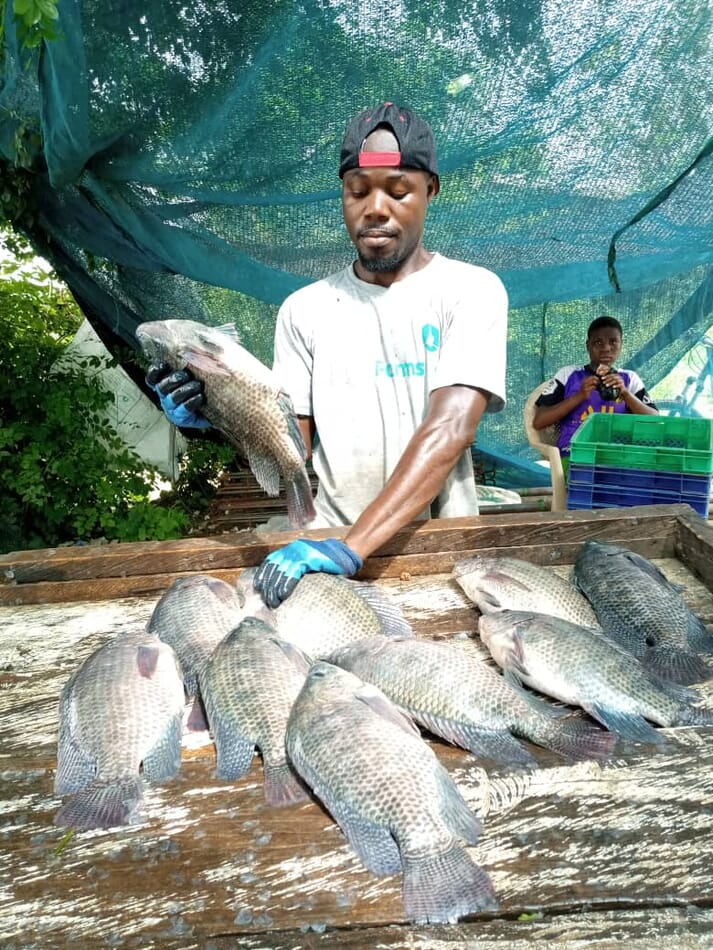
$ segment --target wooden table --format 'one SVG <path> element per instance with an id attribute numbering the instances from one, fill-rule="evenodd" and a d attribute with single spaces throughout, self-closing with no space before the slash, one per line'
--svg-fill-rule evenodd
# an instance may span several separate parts
<path id="1" fill-rule="evenodd" d="M 208 737 L 185 747 L 181 772 L 170 784 L 147 791 L 144 823 L 127 828 L 67 834 L 52 824 L 59 802 L 51 793 L 56 759 L 57 701 L 63 684 L 82 659 L 123 628 L 145 622 L 161 592 L 181 573 L 208 572 L 230 580 L 292 536 L 250 534 L 175 542 L 112 545 L 11 554 L 0 561 L 0 693 L 0 945 L 7 947 L 60 947 L 311 948 L 331 946 L 401 948 L 525 948 L 538 939 L 559 948 L 584 940 L 591 947 L 713 947 L 713 729 L 694 728 L 666 730 L 676 740 L 665 750 L 623 745 L 611 762 L 568 764 L 537 748 L 538 768 L 530 773 L 485 772 L 472 755 L 434 740 L 434 748 L 483 822 L 483 833 L 471 855 L 492 877 L 502 907 L 498 913 L 475 916 L 452 927 L 415 926 L 404 920 L 399 877 L 376 878 L 363 868 L 329 816 L 315 803 L 277 811 L 264 805 L 259 757 L 247 778 L 232 784 L 214 778 L 214 751 Z M 655 560 L 671 578 L 686 585 L 684 596 L 707 624 L 713 624 L 713 528 L 684 505 L 584 512 L 524 513 L 438 521 L 405 530 L 368 562 L 363 575 L 390 588 L 419 636 L 440 638 L 474 634 L 478 616 L 449 574 L 454 562 L 477 551 L 521 556 L 565 574 L 585 537 L 620 542 Z M 701 692 L 713 706 L 713 686 Z"/>

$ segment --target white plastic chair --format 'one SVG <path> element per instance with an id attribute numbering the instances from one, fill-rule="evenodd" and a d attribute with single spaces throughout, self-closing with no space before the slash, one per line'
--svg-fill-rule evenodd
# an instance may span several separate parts
<path id="1" fill-rule="evenodd" d="M 549 381 L 545 381 L 536 387 L 526 400 L 523 414 L 525 430 L 528 442 L 536 450 L 549 462 L 550 475 L 552 488 L 552 497 L 551 510 L 562 511 L 567 509 L 567 489 L 561 457 L 557 447 L 558 431 L 559 426 L 555 425 L 538 430 L 534 428 L 533 422 L 535 414 L 535 403 Z"/>

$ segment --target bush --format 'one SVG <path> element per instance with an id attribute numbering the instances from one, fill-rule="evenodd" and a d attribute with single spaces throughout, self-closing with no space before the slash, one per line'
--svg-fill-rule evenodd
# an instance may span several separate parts
<path id="1" fill-rule="evenodd" d="M 107 421 L 106 408 L 113 398 L 96 380 L 85 377 L 79 360 L 71 370 L 54 366 L 83 318 L 68 290 L 46 281 L 37 270 L 23 277 L 18 272 L 0 281 L 0 542 L 0 552 L 99 538 L 128 541 L 179 537 L 189 529 L 190 518 L 180 507 L 154 503 L 150 497 L 159 475 L 123 444 Z M 95 367 L 99 362 L 96 357 L 87 357 L 83 368 Z"/>

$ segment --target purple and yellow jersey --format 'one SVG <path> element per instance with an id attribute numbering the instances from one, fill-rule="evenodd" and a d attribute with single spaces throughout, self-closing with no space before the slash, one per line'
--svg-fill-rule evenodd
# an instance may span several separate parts
<path id="1" fill-rule="evenodd" d="M 570 443 L 574 433 L 586 418 L 593 413 L 627 413 L 626 404 L 621 396 L 614 400 L 603 400 L 598 391 L 594 389 L 588 399 L 560 421 L 558 443 L 560 454 L 566 457 L 570 454 Z M 536 406 L 552 406 L 579 392 L 583 381 L 587 377 L 594 374 L 590 366 L 567 366 L 559 369 L 536 402 Z M 625 382 L 628 390 L 644 403 L 655 408 L 655 404 L 647 392 L 643 382 L 635 371 L 618 369 L 615 370 Z"/>

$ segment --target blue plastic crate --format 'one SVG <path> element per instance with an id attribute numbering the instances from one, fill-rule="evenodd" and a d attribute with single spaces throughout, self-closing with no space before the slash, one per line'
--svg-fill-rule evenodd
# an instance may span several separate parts
<path id="1" fill-rule="evenodd" d="M 705 494 L 658 490 L 644 486 L 605 485 L 570 482 L 568 486 L 567 509 L 581 509 L 614 508 L 647 505 L 685 503 L 704 518 L 708 518 L 710 502 L 710 479 L 708 479 L 708 490 Z"/>
<path id="2" fill-rule="evenodd" d="M 652 471 L 601 466 L 571 464 L 569 471 L 569 483 L 578 486 L 617 487 L 642 491 L 662 491 L 695 496 L 705 499 L 710 496 L 713 478 L 708 475 L 692 475 L 675 472 Z"/>

